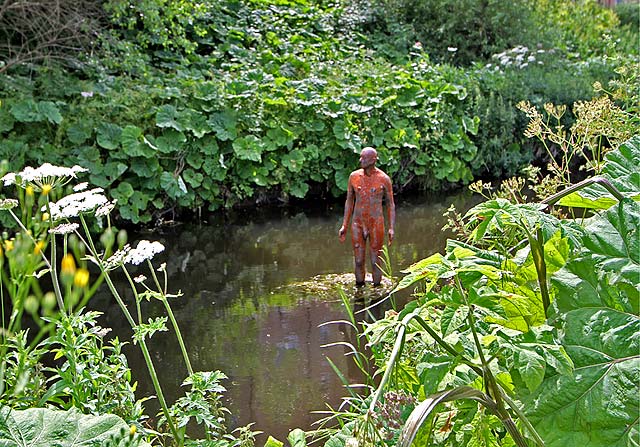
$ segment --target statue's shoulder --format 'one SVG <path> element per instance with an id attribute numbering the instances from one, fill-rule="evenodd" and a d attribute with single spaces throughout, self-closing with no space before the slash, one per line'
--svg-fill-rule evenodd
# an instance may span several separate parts
<path id="1" fill-rule="evenodd" d="M 390 177 L 382 170 L 378 168 L 375 168 L 378 170 L 376 171 L 379 176 L 386 180 L 390 180 Z"/>

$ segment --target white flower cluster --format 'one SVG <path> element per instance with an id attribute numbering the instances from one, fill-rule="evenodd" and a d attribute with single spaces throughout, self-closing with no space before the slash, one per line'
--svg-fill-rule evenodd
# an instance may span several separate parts
<path id="1" fill-rule="evenodd" d="M 131 249 L 125 258 L 124 262 L 133 264 L 138 265 L 147 260 L 151 259 L 158 253 L 164 251 L 165 247 L 160 243 L 156 241 L 152 242 L 145 240 L 141 240 L 135 249 Z"/>
<path id="2" fill-rule="evenodd" d="M 122 249 L 118 250 L 105 262 L 104 267 L 106 271 L 110 271 L 124 264 L 126 258 L 131 249 L 128 243 Z"/>
<path id="3" fill-rule="evenodd" d="M 531 63 L 543 64 L 543 62 L 536 59 L 536 55 L 539 54 L 545 53 L 545 50 L 540 49 L 532 52 L 528 47 L 522 46 L 517 46 L 513 48 L 497 54 L 492 55 L 492 58 L 497 60 L 499 65 L 505 67 L 511 66 L 515 68 L 522 69 L 526 68 Z M 486 68 L 490 68 L 490 63 Z"/>
<path id="4" fill-rule="evenodd" d="M 113 200 L 113 201 L 105 203 L 97 208 L 95 213 L 96 217 L 103 217 L 108 215 L 115 208 L 116 204 L 116 200 Z"/>
<path id="5" fill-rule="evenodd" d="M 144 275 L 140 275 L 133 278 L 134 282 L 138 283 L 142 283 L 148 278 Z"/>
<path id="6" fill-rule="evenodd" d="M 87 171 L 87 169 L 77 165 L 69 168 L 52 165 L 49 163 L 45 163 L 36 169 L 28 166 L 22 171 L 18 173 L 9 173 L 1 178 L 5 186 L 14 184 L 19 180 L 21 187 L 29 183 L 41 188 L 45 184 L 52 187 L 56 185 L 63 184 L 76 177 L 78 173 Z"/>
<path id="7" fill-rule="evenodd" d="M 12 199 L 1 199 L 0 202 L 0 210 L 6 210 L 14 208 L 18 206 L 19 204 L 18 200 Z"/>
<path id="8" fill-rule="evenodd" d="M 75 193 L 64 197 L 57 202 L 50 204 L 50 212 L 52 220 L 68 219 L 93 210 L 109 201 L 103 193 L 103 188 L 95 188 L 90 190 Z M 46 211 L 45 206 L 42 211 Z"/>
<path id="9" fill-rule="evenodd" d="M 74 186 L 73 189 L 74 192 L 78 192 L 86 190 L 88 186 L 88 182 L 83 182 Z"/>
<path id="10" fill-rule="evenodd" d="M 79 228 L 79 224 L 75 223 L 65 223 L 57 226 L 49 230 L 49 233 L 54 234 L 66 234 L 71 233 L 75 231 Z"/>

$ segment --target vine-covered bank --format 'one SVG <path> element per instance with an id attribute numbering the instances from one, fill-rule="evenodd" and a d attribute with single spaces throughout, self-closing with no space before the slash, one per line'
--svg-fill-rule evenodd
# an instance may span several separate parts
<path id="1" fill-rule="evenodd" d="M 81 27 L 72 35 L 40 35 L 34 20 L 47 13 L 46 3 L 35 2 L 31 9 L 3 8 L 0 25 L 9 42 L 0 79 L 0 130 L 4 143 L 0 149 L 4 172 L 42 163 L 78 164 L 89 170 L 86 178 L 120 203 L 119 217 L 132 223 L 149 222 L 169 211 L 211 211 L 240 204 L 314 197 L 332 198 L 342 195 L 360 149 L 370 144 L 378 148 L 381 166 L 392 176 L 396 188 L 442 188 L 452 184 L 465 184 L 477 177 L 506 177 L 540 156 L 539 147 L 522 137 L 525 118 L 514 106 L 522 99 L 541 107 L 545 101 L 568 105 L 597 96 L 591 85 L 596 81 L 609 90 L 609 82 L 628 77 L 638 65 L 632 25 L 622 25 L 617 14 L 592 2 L 517 2 L 481 7 L 482 2 L 468 1 L 462 10 L 449 0 L 432 0 L 419 8 L 412 1 L 343 3 L 300 1 L 263 2 L 258 0 L 196 3 L 158 0 L 143 3 L 113 0 L 100 9 L 89 0 L 79 4 L 62 2 L 59 27 L 74 27 L 64 19 L 82 13 L 90 35 Z M 43 49 L 47 39 L 71 40 L 76 52 L 61 46 Z M 482 32 L 473 24 L 480 18 L 486 19 Z M 21 54 L 28 50 L 42 58 Z M 570 111 L 564 121 L 574 119 Z"/>

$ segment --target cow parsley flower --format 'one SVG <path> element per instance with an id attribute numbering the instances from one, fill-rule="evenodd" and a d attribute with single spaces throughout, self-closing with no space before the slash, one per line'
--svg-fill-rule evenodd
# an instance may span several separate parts
<path id="1" fill-rule="evenodd" d="M 6 210 L 11 209 L 17 207 L 19 203 L 18 200 L 12 199 L 1 199 L 0 202 L 0 210 Z"/>
<path id="2" fill-rule="evenodd" d="M 47 191 L 57 186 L 66 184 L 79 173 L 88 171 L 87 169 L 77 165 L 70 168 L 52 165 L 49 163 L 45 163 L 36 169 L 28 166 L 22 171 L 18 173 L 9 173 L 1 178 L 5 186 L 16 184 L 23 187 L 30 185 L 39 191 L 45 190 Z"/>
<path id="3" fill-rule="evenodd" d="M 73 189 L 74 192 L 78 192 L 86 190 L 88 186 L 88 184 L 87 182 L 83 182 L 74 186 Z"/>
<path id="4" fill-rule="evenodd" d="M 136 248 L 131 250 L 126 257 L 124 261 L 126 263 L 130 263 L 136 265 L 138 265 L 147 260 L 151 259 L 158 253 L 164 251 L 165 247 L 160 243 L 156 241 L 152 242 L 145 240 L 141 240 L 138 244 Z"/>
<path id="5" fill-rule="evenodd" d="M 104 263 L 104 267 L 106 271 L 110 271 L 114 269 L 123 265 L 131 249 L 128 243 L 123 248 L 117 251 Z"/>
<path id="6" fill-rule="evenodd" d="M 113 200 L 113 201 L 105 203 L 97 208 L 95 213 L 96 217 L 103 217 L 109 214 L 114 208 L 116 204 L 116 200 Z"/>
<path id="7" fill-rule="evenodd" d="M 147 278 L 147 277 L 143 275 L 140 275 L 133 278 L 134 282 L 139 283 L 143 283 Z"/>
<path id="8" fill-rule="evenodd" d="M 109 201 L 103 193 L 103 188 L 95 188 L 90 190 L 74 193 L 62 198 L 57 202 L 50 204 L 50 213 L 53 220 L 67 219 L 91 211 Z M 46 209 L 43 206 L 43 211 Z"/>
<path id="9" fill-rule="evenodd" d="M 79 228 L 79 224 L 75 223 L 65 223 L 57 226 L 49 230 L 49 233 L 54 234 L 66 234 L 71 233 L 75 231 Z"/>

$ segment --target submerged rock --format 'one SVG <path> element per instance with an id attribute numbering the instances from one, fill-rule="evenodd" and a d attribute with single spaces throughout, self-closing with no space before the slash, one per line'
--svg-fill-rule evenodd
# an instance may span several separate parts
<path id="1" fill-rule="evenodd" d="M 279 287 L 274 291 L 277 293 L 286 293 L 319 298 L 330 300 L 340 300 L 339 291 L 342 290 L 348 298 L 369 299 L 377 299 L 386 296 L 393 290 L 394 284 L 389 278 L 383 277 L 380 286 L 373 287 L 371 274 L 367 274 L 365 278 L 365 285 L 360 287 L 356 287 L 355 282 L 355 277 L 353 273 L 344 273 L 342 274 L 335 274 L 317 275 L 305 281 L 296 282 Z"/>

